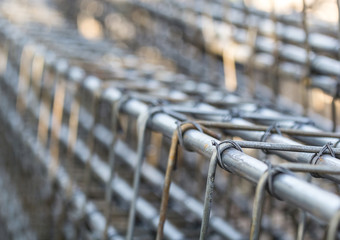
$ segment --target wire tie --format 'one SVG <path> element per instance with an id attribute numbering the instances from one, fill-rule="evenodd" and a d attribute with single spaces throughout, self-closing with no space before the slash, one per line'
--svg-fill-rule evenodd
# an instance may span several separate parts
<path id="1" fill-rule="evenodd" d="M 333 143 L 329 142 L 328 143 L 324 145 L 320 151 L 318 153 L 314 154 L 310 161 L 310 164 L 315 165 L 316 165 L 319 160 L 324 153 L 328 150 L 330 155 L 335 158 L 336 157 L 334 151 L 332 147 Z M 312 176 L 316 178 L 319 178 L 320 176 L 319 174 L 315 173 L 311 173 Z"/>
<path id="2" fill-rule="evenodd" d="M 224 151 L 230 148 L 234 148 L 239 151 L 242 152 L 244 151 L 242 149 L 238 143 L 232 140 L 225 140 L 218 143 L 214 140 L 212 140 L 212 145 L 216 147 L 217 157 L 217 161 L 219 166 L 223 169 L 229 172 L 232 172 L 227 165 L 223 163 L 222 159 L 222 155 Z M 229 144 L 224 147 L 225 148 L 220 149 L 222 144 Z"/>
<path id="3" fill-rule="evenodd" d="M 275 197 L 279 200 L 282 201 L 282 199 L 274 193 L 274 186 L 273 182 L 275 177 L 280 174 L 283 173 L 293 175 L 293 173 L 286 168 L 285 168 L 281 166 L 274 166 L 268 161 L 266 161 L 266 162 L 268 166 L 268 170 L 267 189 L 270 195 Z"/>
<path id="4" fill-rule="evenodd" d="M 191 123 L 196 129 L 202 133 L 203 133 L 203 131 L 201 127 L 197 122 L 190 120 L 187 120 L 183 121 L 176 121 L 177 127 L 178 139 L 180 146 L 184 147 L 183 133 L 181 127 L 183 125 L 187 123 Z"/>
<path id="5" fill-rule="evenodd" d="M 272 130 L 275 130 L 277 134 L 279 134 L 281 137 L 282 135 L 279 124 L 276 122 L 275 122 L 269 126 L 265 132 L 261 137 L 260 141 L 262 142 L 266 142 L 268 138 L 272 133 Z M 261 150 L 265 153 L 268 153 L 268 151 L 264 149 Z"/>

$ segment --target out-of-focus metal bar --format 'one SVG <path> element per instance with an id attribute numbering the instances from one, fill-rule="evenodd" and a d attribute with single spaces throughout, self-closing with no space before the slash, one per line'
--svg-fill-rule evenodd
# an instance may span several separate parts
<path id="1" fill-rule="evenodd" d="M 23 125 L 22 119 L 18 113 L 7 107 L 11 105 L 6 98 L 6 93 L 5 95 L 0 88 L 1 107 L 2 105 L 0 113 L 3 120 L 10 120 L 6 116 L 10 115 L 15 121 L 7 121 L 6 124 L 13 133 L 15 135 L 16 139 L 20 139 L 21 142 L 25 142 L 28 146 L 38 161 L 45 166 L 46 169 L 48 169 L 52 157 L 45 157 L 49 156 L 49 152 L 38 142 L 29 140 L 34 139 L 34 137 L 28 129 L 24 130 Z M 102 215 L 91 202 L 86 202 L 84 194 L 74 185 L 66 172 L 62 166 L 58 166 L 53 181 L 55 181 L 67 195 L 70 188 L 69 186 L 72 185 L 73 198 L 71 196 L 71 200 L 77 212 L 81 213 L 84 208 L 83 207 L 85 204 L 85 213 L 90 223 L 94 230 L 100 233 L 105 230 L 105 219 Z M 114 228 L 110 226 L 107 230 L 109 235 L 114 237 L 111 239 L 124 239 L 119 236 Z"/>
<path id="2" fill-rule="evenodd" d="M 81 146 L 85 146 L 83 141 L 82 143 L 78 138 L 78 141 L 74 148 L 75 154 L 78 158 L 80 160 L 85 164 L 88 162 L 88 166 L 91 171 L 105 183 L 109 180 L 108 165 L 101 160 L 95 155 L 91 156 L 90 150 Z M 136 200 L 136 210 L 139 215 L 156 228 L 158 221 L 158 215 L 157 210 L 152 207 L 149 203 L 142 198 L 138 197 Z M 125 181 L 117 176 L 113 182 L 111 186 L 114 192 L 126 201 L 131 201 L 133 197 L 133 191 Z M 169 222 L 165 226 L 165 236 L 170 239 L 183 239 L 183 234 L 178 230 Z M 100 80 L 94 77 L 90 76 L 84 80 L 84 85 L 88 87 L 88 90 L 93 91 L 98 90 Z M 85 214 L 87 210 L 87 205 L 82 205 L 81 209 Z M 67 136 L 61 136 L 61 137 L 64 142 L 67 146 Z M 111 237 L 110 228 L 109 227 L 107 235 Z M 59 164 L 56 171 L 60 171 L 61 166 Z M 84 194 L 85 202 L 88 197 Z M 35 109 L 31 109 L 36 115 Z M 47 164 L 51 164 L 49 160 L 47 160 Z M 100 232 L 104 235 L 103 231 Z M 18 116 L 14 117 L 17 118 Z"/>
<path id="3" fill-rule="evenodd" d="M 308 7 L 306 2 L 307 1 L 303 0 L 302 21 L 303 28 L 304 34 L 304 45 L 306 53 L 305 68 L 305 75 L 301 84 L 302 86 L 302 103 L 304 107 L 304 113 L 305 117 L 308 113 L 309 107 L 309 89 L 311 85 L 310 74 L 311 76 L 311 67 L 310 56 L 309 35 L 309 29 L 307 19 L 308 21 L 307 15 L 307 11 Z"/>
<path id="4" fill-rule="evenodd" d="M 338 75 L 340 74 L 337 70 L 340 63 L 335 60 L 325 56 L 320 55 L 318 56 L 313 54 L 313 58 L 311 64 L 313 71 L 318 72 L 322 74 L 334 75 Z M 305 65 L 306 54 L 304 49 L 293 45 L 285 44 L 285 46 L 279 49 L 279 53 L 280 59 L 290 61 L 296 62 L 300 64 Z M 322 89 L 326 90 L 327 93 L 333 93 L 336 82 L 331 76 L 327 78 L 322 76 L 314 75 L 311 78 L 311 87 L 319 87 Z M 186 26 L 186 23 L 176 15 L 167 16 L 163 16 L 166 13 L 163 11 L 156 11 L 155 6 L 152 6 L 146 3 L 136 2 L 130 2 L 129 4 L 137 6 L 149 11 L 154 15 L 161 16 L 167 21 L 175 19 L 180 22 L 184 26 Z M 255 46 L 258 51 L 270 54 L 273 52 L 273 47 L 269 44 L 265 44 L 270 42 L 265 36 L 261 36 L 257 42 Z M 296 30 L 296 27 L 293 32 L 294 34 L 290 40 L 291 42 L 295 39 L 296 41 L 296 35 L 301 36 L 296 44 L 302 44 L 304 40 L 304 34 L 302 29 Z M 291 71 L 292 69 L 287 72 L 287 68 L 280 64 L 279 68 L 280 72 L 284 72 L 287 74 L 295 74 L 298 72 Z M 318 41 L 313 38 L 318 39 L 320 34 L 314 37 L 311 33 L 311 39 L 313 39 L 311 46 L 317 42 L 324 42 L 322 41 Z M 238 27 L 245 23 L 231 22 Z M 266 35 L 267 30 L 262 30 L 259 27 L 259 32 Z M 263 63 L 259 62 L 256 57 L 256 65 L 263 65 Z M 286 31 L 289 37 L 290 31 Z M 242 38 L 242 34 L 236 39 Z M 247 26 L 243 25 L 243 28 L 248 28 Z M 280 32 L 277 32 L 276 35 L 280 35 Z M 219 19 L 217 16 L 216 23 Z M 333 39 L 335 43 L 336 44 L 336 39 Z M 278 21 L 281 17 L 277 17 Z M 333 49 L 337 49 L 336 45 Z M 240 41 L 245 43 L 245 40 Z M 298 31 L 298 35 L 296 32 L 294 31 Z M 242 59 L 236 59 L 239 61 Z M 270 65 L 266 66 L 270 68 Z M 189 9 L 191 7 L 188 5 Z M 326 36 L 327 39 L 330 38 Z"/>

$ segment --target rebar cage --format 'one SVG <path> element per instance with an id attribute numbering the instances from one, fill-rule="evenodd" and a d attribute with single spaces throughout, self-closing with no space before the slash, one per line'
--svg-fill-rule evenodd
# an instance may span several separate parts
<path id="1" fill-rule="evenodd" d="M 340 175 L 339 119 L 340 69 L 340 22 L 339 18 L 340 1 L 293 1 L 296 6 L 282 6 L 280 1 L 263 1 L 270 8 L 262 11 L 260 1 L 96 0 L 40 0 L 34 1 L 2 0 L 0 7 L 0 239 L 194 239 L 339 239 L 340 203 L 339 191 Z"/>

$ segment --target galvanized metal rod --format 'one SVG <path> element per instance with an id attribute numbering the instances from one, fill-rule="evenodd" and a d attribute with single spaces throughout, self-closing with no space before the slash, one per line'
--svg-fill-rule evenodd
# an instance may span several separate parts
<path id="1" fill-rule="evenodd" d="M 109 225 L 109 221 L 111 221 L 112 214 L 111 213 L 111 207 L 113 195 L 112 184 L 114 177 L 115 173 L 116 155 L 114 148 L 117 142 L 118 138 L 118 125 L 119 117 L 118 115 L 120 106 L 119 101 L 119 100 L 112 105 L 111 121 L 112 141 L 110 145 L 109 152 L 108 161 L 109 159 L 110 172 L 110 176 L 108 181 L 106 184 L 105 194 L 105 198 L 107 202 L 107 204 L 105 212 L 107 222 L 106 223 L 106 229 Z M 105 240 L 108 236 L 103 235 L 103 237 Z"/>
<path id="2" fill-rule="evenodd" d="M 339 211 L 335 213 L 333 217 L 330 221 L 327 231 L 327 240 L 332 240 L 336 239 L 338 231 L 339 224 L 340 220 L 340 211 Z"/>
<path id="3" fill-rule="evenodd" d="M 232 239 L 243 239 L 240 233 L 234 229 L 227 223 L 223 224 L 223 229 L 221 229 L 221 225 L 220 220 L 224 221 L 215 216 L 213 218 L 214 220 L 210 226 L 213 230 L 222 236 Z M 129 165 L 133 168 L 135 165 L 136 153 L 129 148 L 126 144 L 121 141 L 118 141 L 115 150 L 117 155 Z M 145 179 L 151 184 L 161 187 L 164 175 L 155 169 L 151 170 L 152 174 L 150 174 L 151 166 L 145 163 L 142 169 L 142 174 Z M 170 190 L 170 195 L 174 200 L 181 201 L 185 199 L 189 202 L 196 201 L 188 195 L 183 196 L 183 191 L 180 187 L 175 184 L 172 184 L 172 188 Z M 105 94 L 104 92 L 104 97 L 106 100 L 114 102 L 110 96 L 110 94 Z M 197 215 L 197 211 L 192 209 L 189 205 L 184 205 L 187 209 Z M 109 147 L 110 146 L 104 138 L 98 138 L 102 143 Z M 112 93 L 111 88 L 107 93 Z M 119 95 L 117 91 L 112 92 Z M 201 208 L 204 208 L 203 203 Z M 107 128 L 106 131 L 110 131 Z M 198 217 L 202 217 L 200 214 Z"/>
<path id="4" fill-rule="evenodd" d="M 305 163 L 310 163 L 312 158 L 313 158 L 313 154 L 304 152 L 303 153 L 282 151 L 278 151 L 272 150 L 272 154 L 273 153 L 281 157 L 290 161 L 296 162 L 297 161 Z M 264 135 L 264 131 L 244 131 L 226 130 L 227 133 L 236 136 L 240 137 L 246 140 L 255 141 L 261 141 L 262 136 Z M 292 140 L 277 134 L 272 134 L 267 138 L 267 142 L 270 142 L 282 144 L 303 145 Z M 340 169 L 340 163 L 338 159 L 327 154 L 322 157 L 323 161 L 318 161 L 317 164 L 327 165 Z M 322 138 L 316 139 L 311 137 L 307 137 L 301 136 L 302 140 L 306 140 L 310 141 L 310 144 L 320 145 L 324 145 L 330 142 L 335 142 L 336 138 Z M 247 121 L 240 118 L 232 118 L 230 122 L 238 125 L 253 126 L 253 124 Z M 271 110 L 264 109 L 263 112 L 259 112 L 264 117 L 268 115 L 276 117 L 280 117 L 281 114 Z M 340 175 L 326 175 L 322 175 L 322 176 L 337 182 L 340 183 Z M 306 129 L 306 131 L 321 131 L 314 127 L 302 124 L 301 129 Z M 198 109 L 202 108 L 206 111 L 213 111 L 214 108 L 212 106 L 205 104 L 201 104 Z M 217 119 L 213 116 L 206 115 L 203 117 L 211 119 Z"/>
<path id="5" fill-rule="evenodd" d="M 262 210 L 265 199 L 265 187 L 266 187 L 269 176 L 269 172 L 267 170 L 261 177 L 257 185 L 255 196 L 253 204 L 253 211 L 252 218 L 251 222 L 252 222 L 251 226 L 249 239 L 252 240 L 257 240 L 259 239 L 260 231 L 260 225 L 262 217 Z"/>
<path id="6" fill-rule="evenodd" d="M 276 177 L 274 182 L 275 194 L 284 200 L 311 213 L 320 219 L 328 221 L 336 210 L 340 208 L 340 198 L 334 194 L 326 191 L 295 177 L 283 174 L 277 177 Z M 268 167 L 262 162 L 245 154 L 233 149 L 229 149 L 223 153 L 222 161 L 236 174 L 240 175 L 250 181 L 256 183 L 262 174 Z M 195 130 L 187 130 L 184 139 L 184 144 L 187 148 L 195 151 L 207 157 L 212 157 L 213 149 L 210 145 L 212 138 Z M 159 113 L 152 118 L 150 124 L 154 130 L 159 131 L 169 137 L 170 137 L 176 128 L 175 119 L 165 114 Z M 138 116 L 141 112 L 146 111 L 147 107 L 145 104 L 135 100 L 130 100 L 122 107 L 122 111 L 134 116 Z"/>
<path id="7" fill-rule="evenodd" d="M 268 126 L 252 125 L 251 126 L 245 125 L 236 124 L 224 122 L 203 121 L 201 120 L 196 122 L 207 127 L 218 128 L 222 128 L 236 130 L 258 131 L 266 131 L 268 128 Z M 284 128 L 280 128 L 280 131 L 285 134 L 290 135 L 298 136 L 319 137 L 320 137 L 340 138 L 340 133 L 327 132 L 305 131 L 301 130 Z M 271 132 L 273 133 L 277 133 L 276 129 L 272 129 Z"/>
<path id="8" fill-rule="evenodd" d="M 207 239 L 210 216 L 212 201 L 212 197 L 214 189 L 214 184 L 216 171 L 217 163 L 217 151 L 214 151 L 211 157 L 209 167 L 207 180 L 206 185 L 203 214 L 201 225 L 200 236 L 200 240 L 204 240 Z"/>
<path id="9" fill-rule="evenodd" d="M 211 143 L 216 146 L 216 150 L 213 153 L 210 160 L 208 172 L 207 181 L 205 191 L 204 203 L 202 220 L 201 224 L 200 239 L 201 240 L 207 239 L 208 235 L 208 230 L 210 219 L 210 215 L 213 198 L 214 185 L 216 172 L 217 163 L 221 153 L 230 147 L 235 147 L 232 143 L 231 145 L 233 146 L 226 146 L 223 150 L 219 150 L 219 145 L 216 145 L 216 141 Z M 245 237 L 241 236 L 235 236 L 231 239 L 242 239 Z M 229 185 L 229 191 L 230 189 L 231 185 L 230 187 Z M 230 142 L 233 143 L 235 142 Z"/>
<path id="10" fill-rule="evenodd" d="M 234 239 L 243 239 L 242 235 L 226 222 L 222 224 L 223 220 L 219 217 L 213 216 L 213 220 L 210 226 L 213 230 L 222 236 L 227 238 Z M 162 187 L 162 180 L 165 176 L 160 171 L 152 167 L 145 162 L 141 172 L 141 173 L 144 178 L 151 184 L 158 187 Z M 127 163 L 131 167 L 135 167 L 135 162 L 137 158 L 135 152 L 131 149 L 124 143 L 122 141 L 118 141 L 115 150 L 117 156 Z M 176 184 L 172 184 L 172 188 L 170 190 L 170 197 L 177 201 L 183 201 L 184 199 L 190 202 L 195 202 L 196 200 L 187 194 L 183 195 L 183 189 Z M 105 100 L 110 102 L 115 103 L 115 98 L 121 98 L 119 92 L 112 89 L 108 89 L 103 96 Z M 190 211 L 198 217 L 202 217 L 198 212 L 199 206 L 201 205 L 203 209 L 203 204 L 196 203 L 194 208 L 186 203 L 185 208 Z M 98 140 L 106 146 L 110 148 L 110 145 L 105 138 L 100 138 L 99 135 L 96 135 Z M 108 136 L 110 130 L 102 126 L 101 127 L 107 130 Z M 223 228 L 220 227 L 223 226 Z"/>
<path id="11" fill-rule="evenodd" d="M 320 132 L 320 129 L 310 124 L 310 120 L 307 118 L 301 118 L 301 121 L 297 120 L 298 124 L 297 125 L 294 119 L 282 114 L 282 113 L 276 111 L 268 108 L 260 108 L 256 113 L 257 115 L 262 117 L 256 118 L 252 117 L 251 119 L 255 120 L 255 119 L 262 123 L 268 123 L 268 121 L 275 119 L 275 121 L 284 121 L 283 126 L 295 127 L 300 130 L 308 132 Z M 322 146 L 329 142 L 338 143 L 337 135 L 330 134 L 329 137 L 324 136 L 323 138 L 318 138 L 306 136 L 292 135 L 294 138 L 311 145 L 318 145 Z M 247 125 L 249 126 L 254 124 L 239 118 L 241 117 L 247 119 L 248 115 L 252 115 L 255 113 L 249 112 L 242 112 L 238 118 L 230 119 L 230 123 L 241 125 Z M 238 133 L 235 131 L 228 131 L 233 133 L 236 136 L 240 136 L 245 139 L 254 140 L 258 138 L 256 137 L 253 139 L 247 137 L 247 133 L 250 136 L 256 136 L 259 134 L 249 132 L 245 132 L 241 131 Z M 213 112 L 213 107 L 209 105 L 201 103 L 199 107 L 200 108 L 196 107 L 196 109 L 202 109 L 208 113 L 209 111 Z M 209 116 L 207 114 L 203 117 L 206 119 L 217 120 L 213 116 Z M 290 124 L 289 121 L 293 121 Z"/>
<path id="12" fill-rule="evenodd" d="M 176 106 L 169 106 L 168 108 L 174 111 L 181 113 L 185 113 L 192 114 L 198 116 L 210 115 L 213 116 L 221 116 L 226 117 L 224 118 L 231 117 L 231 119 L 233 114 L 231 111 L 227 110 L 215 109 L 217 108 L 211 109 L 202 109 L 190 107 Z M 303 123 L 307 123 L 311 121 L 307 118 L 305 117 L 287 116 L 264 116 L 258 113 L 254 112 L 247 112 L 239 110 L 241 111 L 235 115 L 237 116 L 246 119 L 256 120 L 271 121 L 293 121 Z"/>
<path id="13" fill-rule="evenodd" d="M 280 151 L 272 150 L 271 152 L 281 157 L 290 161 L 296 162 L 296 161 L 304 163 L 310 163 L 314 156 L 312 153 L 308 153 L 309 150 L 312 150 L 312 146 L 306 148 L 306 152 L 294 152 Z M 261 137 L 263 136 L 263 132 L 254 132 L 242 131 L 236 132 L 232 130 L 228 132 L 247 140 L 255 140 L 260 141 Z M 273 134 L 268 137 L 267 142 L 270 142 L 280 144 L 299 145 L 304 146 L 294 141 L 277 134 Z M 338 159 L 331 156 L 327 154 L 322 156 L 323 161 L 318 161 L 317 164 L 326 165 L 331 166 L 337 169 L 340 169 L 340 163 Z M 334 175 L 322 175 L 322 176 L 337 182 L 340 182 L 340 178 L 338 175 L 332 176 Z M 251 124 L 241 119 L 235 119 L 234 122 L 240 123 L 244 123 Z M 299 147 L 294 147 L 297 151 Z M 317 150 L 316 148 L 313 150 Z M 283 148 L 285 147 L 280 147 Z"/>
<path id="14" fill-rule="evenodd" d="M 140 114 L 138 118 L 138 141 L 137 158 L 136 165 L 134 170 L 133 187 L 134 191 L 133 192 L 133 196 L 130 207 L 129 215 L 127 232 L 126 239 L 128 240 L 132 240 L 135 225 L 136 211 L 136 207 L 139 191 L 141 172 L 142 164 L 145 156 L 145 146 L 147 125 L 149 121 L 152 117 L 159 109 L 157 110 L 152 110 L 152 108 L 149 112 L 149 110 Z"/>
<path id="15" fill-rule="evenodd" d="M 286 170 L 290 170 L 296 172 L 322 173 L 327 173 L 340 174 L 340 169 L 335 169 L 328 167 L 305 164 L 286 164 L 282 165 L 280 164 L 265 172 L 261 177 L 256 189 L 252 218 L 250 237 L 251 240 L 255 240 L 259 239 L 260 235 L 260 229 L 262 217 L 262 211 L 264 203 L 265 193 L 265 188 L 267 185 L 271 175 L 271 181 L 275 180 L 274 176 L 285 173 Z M 277 171 L 275 167 L 279 167 Z M 333 216 L 331 222 L 333 222 Z"/>
<path id="16" fill-rule="evenodd" d="M 315 165 L 299 163 L 282 163 L 278 165 L 281 166 L 292 171 L 307 173 L 312 173 L 331 174 L 340 174 L 340 170 L 339 169 L 335 169 L 329 166 L 321 165 Z"/>
<path id="17" fill-rule="evenodd" d="M 179 133 L 178 129 L 182 130 L 181 131 L 181 134 L 183 134 L 187 131 L 191 129 L 197 129 L 197 125 L 196 127 L 193 123 L 186 123 L 177 127 L 179 128 L 175 130 L 172 136 L 172 139 L 169 154 L 166 171 L 164 182 L 164 186 L 163 188 L 161 205 L 160 209 L 160 213 L 159 224 L 158 226 L 156 239 L 161 240 L 163 237 L 163 230 L 166 218 L 167 209 L 168 205 L 168 201 L 170 192 L 170 188 L 172 179 L 172 174 L 176 165 L 177 158 L 178 152 L 178 145 L 180 141 L 179 139 L 183 137 L 179 135 Z M 206 134 L 210 134 L 216 137 L 216 135 L 208 129 L 204 128 L 200 129 Z"/>
<path id="18" fill-rule="evenodd" d="M 316 153 L 320 152 L 323 148 L 323 147 L 308 146 L 300 145 L 295 145 L 282 143 L 270 143 L 266 142 L 248 141 L 239 141 L 235 140 L 234 142 L 235 142 L 241 146 L 239 147 L 246 148 L 258 149 L 267 150 L 275 150 L 280 151 L 297 152 Z M 331 148 L 333 149 L 335 154 L 340 154 L 340 148 Z M 326 150 L 325 153 L 330 153 L 329 150 Z"/>
<path id="19" fill-rule="evenodd" d="M 330 137 L 318 138 L 306 136 L 301 136 L 297 135 L 292 137 L 299 140 L 307 144 L 314 145 L 320 145 L 320 146 L 324 145 L 329 142 L 332 142 L 333 144 L 337 143 L 339 139 Z M 314 132 L 319 131 L 320 133 L 320 129 L 310 124 L 299 123 L 297 124 L 293 122 L 291 123 L 287 123 L 282 124 L 285 125 L 289 127 L 295 127 L 295 128 L 300 130 Z M 262 115 L 264 118 L 267 117 L 276 117 L 285 116 L 285 115 L 277 111 L 270 109 L 264 108 L 258 111 L 258 113 Z M 264 123 L 266 123 L 264 119 L 259 122 Z"/>
<path id="20" fill-rule="evenodd" d="M 306 227 L 307 217 L 307 213 L 303 210 L 299 209 L 299 221 L 298 225 L 296 229 L 296 240 L 303 240 L 305 235 Z M 312 175 L 309 175 L 305 177 L 308 182 L 311 182 L 312 177 L 310 176 Z"/>

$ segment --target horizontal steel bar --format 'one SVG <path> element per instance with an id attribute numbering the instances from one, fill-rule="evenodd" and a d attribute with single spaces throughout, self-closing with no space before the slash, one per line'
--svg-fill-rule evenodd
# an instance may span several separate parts
<path id="1" fill-rule="evenodd" d="M 340 198 L 336 195 L 323 190 L 317 187 L 295 177 L 286 174 L 282 174 L 274 180 L 275 194 L 288 202 L 308 211 L 323 220 L 327 221 L 331 219 L 333 215 L 340 207 Z M 235 173 L 254 183 L 256 183 L 268 167 L 262 162 L 245 154 L 233 149 L 225 151 L 222 158 L 224 163 Z M 195 130 L 188 130 L 184 136 L 184 143 L 187 148 L 202 154 L 208 158 L 213 153 L 213 147 L 211 143 L 212 138 Z M 175 119 L 165 114 L 159 113 L 152 118 L 150 125 L 155 130 L 161 132 L 168 137 L 171 137 L 177 126 Z M 149 108 L 144 104 L 136 100 L 130 100 L 124 104 L 122 111 L 136 117 L 146 111 Z M 110 88 L 111 98 L 118 100 L 122 94 L 118 91 Z"/>
<path id="2" fill-rule="evenodd" d="M 250 126 L 233 124 L 231 123 L 219 122 L 201 121 L 197 121 L 198 123 L 208 127 L 223 129 L 239 130 L 258 131 L 267 131 L 268 127 L 269 126 L 262 126 L 256 125 Z M 297 136 L 318 137 L 340 138 L 340 134 L 338 133 L 329 132 L 309 131 L 304 131 L 295 129 L 283 128 L 279 127 L 279 124 L 278 126 L 281 133 Z M 270 131 L 273 133 L 277 133 L 276 129 L 275 128 Z"/>
<path id="3" fill-rule="evenodd" d="M 283 158 L 293 162 L 310 163 L 312 158 L 314 157 L 314 154 L 305 152 L 286 152 L 271 150 L 271 152 Z M 244 130 L 240 131 L 234 130 L 228 130 L 224 130 L 229 134 L 240 137 L 246 140 L 251 141 L 261 141 L 264 131 L 250 131 Z M 280 144 L 298 145 L 302 146 L 302 144 L 290 139 L 280 135 L 276 134 L 272 134 L 268 136 L 267 142 L 270 142 Z M 333 157 L 327 154 L 322 156 L 323 161 L 318 161 L 317 164 L 327 165 L 335 168 L 340 169 L 340 163 L 339 159 Z M 322 138 L 302 137 L 298 137 L 304 140 L 306 139 L 310 141 L 309 143 L 315 145 L 324 145 L 329 142 L 334 143 L 339 140 L 335 138 Z M 263 108 L 258 111 L 264 118 L 268 115 L 271 117 L 279 117 L 282 115 L 275 111 L 269 109 Z M 251 126 L 255 126 L 250 122 L 240 118 L 234 118 L 229 121 L 230 123 L 238 125 Z M 301 130 L 316 132 L 320 130 L 315 127 L 304 124 L 302 124 L 300 128 Z M 325 175 L 321 175 L 332 180 L 340 183 L 340 176 L 336 175 Z M 201 104 L 196 108 L 213 111 L 213 107 L 206 104 Z M 216 119 L 212 116 L 205 116 L 209 119 L 212 120 Z M 290 122 L 287 123 L 289 126 Z M 284 124 L 281 125 L 285 126 Z"/>
<path id="4" fill-rule="evenodd" d="M 295 152 L 316 153 L 320 152 L 323 148 L 323 147 L 306 146 L 302 145 L 296 145 L 277 143 L 258 142 L 256 141 L 239 141 L 235 140 L 234 142 L 238 144 L 240 147 L 245 148 L 259 149 L 266 150 L 288 151 Z M 335 154 L 340 154 L 340 148 L 333 148 Z M 329 150 L 325 150 L 324 154 L 330 154 Z"/>

